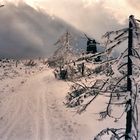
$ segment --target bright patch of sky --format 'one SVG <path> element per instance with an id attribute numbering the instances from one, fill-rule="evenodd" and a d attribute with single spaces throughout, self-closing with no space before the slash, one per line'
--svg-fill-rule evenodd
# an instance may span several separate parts
<path id="1" fill-rule="evenodd" d="M 52 13 L 50 14 L 55 14 L 55 15 L 63 18 L 67 20 L 66 16 L 67 10 L 68 9 L 72 9 L 71 12 L 71 14 L 75 14 L 79 10 L 78 7 L 79 6 L 81 10 L 82 7 L 84 12 L 85 8 L 93 9 L 91 11 L 91 12 L 93 11 L 94 13 L 94 7 L 99 7 L 97 6 L 102 5 L 102 9 L 98 9 L 100 10 L 104 10 L 104 9 L 108 12 L 110 16 L 112 16 L 117 19 L 119 23 L 123 24 L 125 20 L 130 14 L 134 14 L 135 16 L 139 17 L 140 9 L 139 11 L 140 4 L 139 0 L 132 0 L 134 1 L 128 0 L 58 0 L 25 0 L 27 3 L 33 6 L 39 6 L 45 9 L 46 11 Z M 88 13 L 85 13 L 85 17 L 86 15 Z M 20 0 L 16 0 L 14 1 L 18 1 Z M 10 0 L 12 1 L 14 0 Z M 97 12 L 99 12 L 98 10 Z M 67 16 L 69 16 L 68 14 Z M 98 17 L 98 14 L 97 15 Z"/>
<path id="2" fill-rule="evenodd" d="M 106 30 L 117 30 L 113 28 L 111 29 L 112 26 L 116 26 L 116 28 L 126 25 L 128 20 L 129 15 L 133 14 L 135 17 L 140 18 L 140 4 L 139 0 L 132 0 L 134 1 L 128 0 L 6 0 L 16 3 L 23 1 L 27 3 L 35 8 L 40 8 L 47 12 L 47 13 L 53 17 L 56 16 L 64 20 L 65 21 L 78 29 L 90 34 L 90 35 L 94 35 L 96 36 L 98 30 L 98 35 L 104 33 L 106 28 Z"/>

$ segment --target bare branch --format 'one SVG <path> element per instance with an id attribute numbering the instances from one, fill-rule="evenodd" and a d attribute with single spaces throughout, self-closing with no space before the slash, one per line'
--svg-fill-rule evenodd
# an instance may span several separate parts
<path id="1" fill-rule="evenodd" d="M 93 102 L 98 95 L 96 92 L 96 95 L 86 104 L 82 106 L 83 107 L 76 112 L 79 114 L 80 114 L 84 111 L 85 111 L 88 106 L 92 103 L 92 100 Z"/>
<path id="2" fill-rule="evenodd" d="M 106 32 L 105 35 L 102 36 L 102 38 L 107 38 L 111 35 L 120 33 L 121 32 L 128 31 L 128 28 L 125 28 L 115 31 Z"/>
<path id="3" fill-rule="evenodd" d="M 113 140 L 114 139 L 115 140 L 116 139 L 116 140 L 119 140 L 126 135 L 124 135 L 125 128 L 115 129 L 114 128 L 107 128 L 101 131 L 96 137 L 94 137 L 94 140 L 98 140 L 100 138 L 103 137 L 105 134 L 109 134 L 109 132 L 111 132 L 113 136 L 111 136 Z M 123 135 L 121 135 L 122 133 Z M 121 135 L 121 136 L 120 136 Z"/>
<path id="4" fill-rule="evenodd" d="M 140 55 L 139 54 L 135 48 L 133 48 L 131 49 L 135 52 L 139 59 L 140 59 Z"/>
<path id="5" fill-rule="evenodd" d="M 113 117 L 109 112 L 110 109 L 110 105 L 112 101 L 112 98 L 113 98 L 113 94 L 112 94 L 118 84 L 124 79 L 127 77 L 127 75 L 124 76 L 116 83 L 116 86 L 114 86 L 114 88 L 112 89 L 112 92 L 110 96 L 110 100 L 109 100 L 108 106 L 107 106 L 107 112 L 109 117 L 111 117 L 111 118 L 115 118 L 115 117 Z M 119 117 L 119 118 L 121 118 Z M 117 118 L 116 119 L 117 119 Z"/>
<path id="6" fill-rule="evenodd" d="M 127 65 L 129 63 L 125 63 L 121 65 L 118 69 L 119 70 L 123 67 Z"/>

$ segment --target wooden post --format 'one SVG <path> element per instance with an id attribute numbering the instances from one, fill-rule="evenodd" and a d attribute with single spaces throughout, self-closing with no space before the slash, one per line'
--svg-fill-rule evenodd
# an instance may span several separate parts
<path id="1" fill-rule="evenodd" d="M 134 17 L 132 14 L 129 18 L 129 25 L 128 40 L 128 57 L 127 72 L 127 91 L 130 92 L 130 97 L 132 97 L 132 83 L 131 79 L 132 71 L 132 62 L 131 58 L 132 54 L 133 40 L 133 25 L 131 21 L 131 19 L 135 18 Z M 132 105 L 132 99 L 130 98 L 127 102 L 127 104 L 129 107 L 127 111 L 126 118 L 126 129 L 125 136 L 125 140 L 130 140 L 131 138 L 130 134 L 131 136 L 132 127 L 132 112 L 133 114 Z"/>

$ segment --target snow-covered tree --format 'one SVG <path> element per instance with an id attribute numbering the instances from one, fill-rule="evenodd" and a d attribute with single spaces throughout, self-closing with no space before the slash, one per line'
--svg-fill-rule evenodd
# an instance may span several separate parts
<path id="1" fill-rule="evenodd" d="M 58 67 L 62 67 L 66 64 L 70 62 L 75 59 L 75 55 L 72 44 L 72 34 L 71 36 L 70 32 L 67 31 L 67 32 L 62 35 L 55 44 L 58 48 L 54 53 L 53 56 L 48 60 L 52 63 L 54 63 L 54 65 Z"/>
<path id="2" fill-rule="evenodd" d="M 108 32 L 103 36 L 106 39 L 105 44 L 106 49 L 104 53 L 94 54 L 89 57 L 96 57 L 99 55 L 107 55 L 107 60 L 100 63 L 100 66 L 103 66 L 102 73 L 104 74 L 105 71 L 108 71 L 108 75 L 103 75 L 95 78 L 95 76 L 91 75 L 85 79 L 81 79 L 81 81 L 74 84 L 71 88 L 71 92 L 67 95 L 66 99 L 66 103 L 67 107 L 76 107 L 78 113 L 81 113 L 86 110 L 89 105 L 99 96 L 103 96 L 108 97 L 108 102 L 106 107 L 103 111 L 99 113 L 101 121 L 107 117 L 111 117 L 116 121 L 120 120 L 126 113 L 126 127 L 117 129 L 113 128 L 107 128 L 103 130 L 96 136 L 95 136 L 94 140 L 99 140 L 106 134 L 111 134 L 110 140 L 118 140 L 122 139 L 129 140 L 139 140 L 138 125 L 138 115 L 137 102 L 139 89 L 140 71 L 139 62 L 140 64 L 140 57 L 139 53 L 140 49 L 140 28 L 139 26 L 140 20 L 135 19 L 132 15 L 129 18 L 129 27 L 120 30 Z M 127 40 L 128 38 L 128 46 L 125 50 L 121 52 L 120 56 L 112 59 L 112 51 L 123 42 Z M 122 110 L 121 114 L 116 114 L 114 110 L 116 107 Z"/>

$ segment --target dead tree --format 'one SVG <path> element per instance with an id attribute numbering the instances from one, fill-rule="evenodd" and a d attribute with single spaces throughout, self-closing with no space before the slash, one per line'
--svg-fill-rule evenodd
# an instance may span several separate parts
<path id="1" fill-rule="evenodd" d="M 106 39 L 105 44 L 106 49 L 104 53 L 108 57 L 107 61 L 101 62 L 100 65 L 108 65 L 104 68 L 104 72 L 105 70 L 109 69 L 110 74 L 104 78 L 95 80 L 93 76 L 94 81 L 89 80 L 89 83 L 87 78 L 84 83 L 83 81 L 73 84 L 71 92 L 67 95 L 66 100 L 66 107 L 74 107 L 78 108 L 77 113 L 81 113 L 86 110 L 89 105 L 99 96 L 104 96 L 109 98 L 107 105 L 105 110 L 99 113 L 100 117 L 100 120 L 104 119 L 107 117 L 113 118 L 116 121 L 120 120 L 125 113 L 126 115 L 126 127 L 119 129 L 112 128 L 108 128 L 103 130 L 96 136 L 95 136 L 94 140 L 99 140 L 101 137 L 109 132 L 112 134 L 110 139 L 119 140 L 123 139 L 128 140 L 138 140 L 139 137 L 138 132 L 138 115 L 137 102 L 138 94 L 139 80 L 138 78 L 140 75 L 139 69 L 140 59 L 139 51 L 140 47 L 139 36 L 140 38 L 140 31 L 139 24 L 140 20 L 135 19 L 132 15 L 129 18 L 129 27 L 120 30 L 108 32 L 103 36 Z M 123 42 L 127 40 L 128 38 L 128 47 L 121 53 L 119 57 L 112 59 L 110 56 L 113 50 Z M 115 106 L 123 108 L 123 110 L 120 115 L 112 115 L 113 109 Z"/>
<path id="2" fill-rule="evenodd" d="M 127 60 L 128 58 L 127 67 L 127 91 L 131 92 L 129 93 L 131 98 L 125 103 L 129 106 L 130 106 L 130 108 L 127 112 L 126 121 L 126 129 L 125 136 L 125 140 L 127 140 L 131 139 L 130 135 L 132 130 L 132 118 L 133 114 L 132 101 L 132 83 L 131 79 L 132 73 L 132 62 L 131 57 L 133 56 L 132 52 L 133 46 L 133 24 L 131 20 L 133 20 L 133 18 L 135 17 L 131 16 L 129 18 L 129 22 L 128 37 L 128 54 L 127 58 L 128 56 Z"/>

